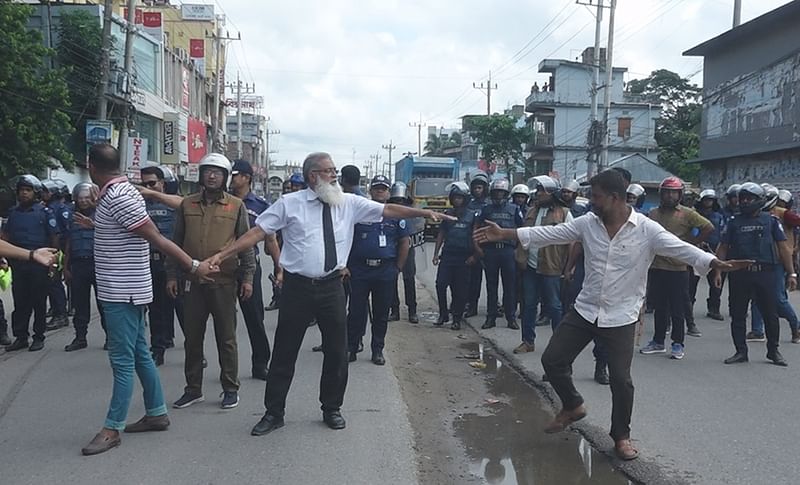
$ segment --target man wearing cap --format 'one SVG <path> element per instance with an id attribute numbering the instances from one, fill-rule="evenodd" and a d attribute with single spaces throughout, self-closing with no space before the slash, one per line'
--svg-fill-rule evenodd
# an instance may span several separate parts
<path id="1" fill-rule="evenodd" d="M 350 272 L 351 290 L 348 319 L 348 359 L 351 363 L 356 360 L 359 338 L 365 333 L 370 295 L 372 303 L 372 360 L 375 365 L 384 365 L 383 351 L 390 306 L 399 273 L 405 265 L 409 250 L 409 230 L 405 219 L 385 219 L 378 223 L 360 223 L 355 225 L 353 245 L 347 265 Z M 391 181 L 383 175 L 377 175 L 371 180 L 370 193 L 372 200 L 381 203 L 386 203 L 390 195 Z"/>
<path id="2" fill-rule="evenodd" d="M 240 293 L 239 302 L 251 344 L 252 354 L 252 376 L 257 379 L 266 380 L 268 363 L 270 355 L 269 341 L 264 326 L 264 309 L 261 283 L 262 275 L 260 265 L 258 247 L 254 246 L 255 272 L 253 276 L 252 293 L 251 298 L 244 298 Z M 244 160 L 235 160 L 231 172 L 230 191 L 244 202 L 248 217 L 250 226 L 254 225 L 255 219 L 270 206 L 268 202 L 252 192 L 251 187 L 253 172 L 251 164 Z M 274 274 L 276 282 L 282 281 L 282 271 L 278 263 L 280 254 L 275 236 L 267 236 L 264 243 L 264 248 L 272 257 L 275 270 Z M 239 284 L 243 284 L 242 275 L 239 274 Z"/>

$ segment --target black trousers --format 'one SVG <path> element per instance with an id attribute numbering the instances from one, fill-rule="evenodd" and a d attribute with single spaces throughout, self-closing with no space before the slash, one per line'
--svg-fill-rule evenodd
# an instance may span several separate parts
<path id="1" fill-rule="evenodd" d="M 163 352 L 174 339 L 174 323 L 177 299 L 173 299 L 166 291 L 166 273 L 162 263 L 153 262 L 151 265 L 153 296 L 153 302 L 148 305 L 148 310 L 151 338 L 151 351 L 159 351 Z"/>
<path id="2" fill-rule="evenodd" d="M 727 273 L 722 273 L 723 283 L 719 289 L 714 286 L 713 276 L 713 272 L 709 272 L 706 278 L 709 286 L 709 295 L 707 299 L 707 311 L 710 313 L 719 313 L 720 310 L 722 289 Z M 689 300 L 687 303 L 687 314 L 686 316 L 687 322 L 693 322 L 693 308 L 696 301 L 696 295 L 700 277 L 695 274 L 690 268 L 689 273 Z"/>
<path id="3" fill-rule="evenodd" d="M 44 341 L 46 326 L 46 304 L 51 281 L 48 275 L 48 269 L 31 262 L 15 262 L 12 267 L 13 272 L 12 293 L 14 304 L 14 310 L 12 314 L 12 327 L 14 338 L 27 339 L 29 335 L 29 323 L 32 313 L 34 318 L 33 326 L 34 340 Z"/>
<path id="4" fill-rule="evenodd" d="M 460 321 L 463 316 L 467 297 L 470 267 L 461 262 L 455 264 L 451 263 L 440 262 L 438 267 L 435 285 L 436 289 L 439 308 L 439 313 L 443 316 L 447 315 L 448 310 L 447 297 L 447 288 L 450 288 L 452 299 L 452 305 L 449 307 L 454 319 Z"/>
<path id="5" fill-rule="evenodd" d="M 105 317 L 100 300 L 97 297 L 97 290 L 95 276 L 95 267 L 93 258 L 74 258 L 70 260 L 70 269 L 72 277 L 70 285 L 72 289 L 72 299 L 75 310 L 73 321 L 76 339 L 85 341 L 87 335 L 91 312 L 91 288 L 95 287 L 95 298 L 97 307 L 100 314 L 102 329 L 106 332 L 106 324 Z"/>
<path id="6" fill-rule="evenodd" d="M 480 261 L 469 267 L 469 280 L 468 289 L 467 304 L 473 311 L 477 311 L 478 303 L 480 296 L 484 269 L 482 261 Z"/>
<path id="7" fill-rule="evenodd" d="M 286 398 L 294 375 L 297 357 L 309 322 L 316 317 L 322 336 L 322 343 L 324 355 L 319 397 L 322 411 L 336 411 L 342 407 L 348 376 L 347 349 L 347 319 L 345 305 L 344 287 L 340 278 L 316 282 L 304 277 L 285 272 L 277 326 L 265 393 L 265 406 L 268 413 L 275 416 L 283 416 L 285 412 Z"/>
<path id="8" fill-rule="evenodd" d="M 417 312 L 417 308 L 415 280 L 415 276 L 407 277 L 403 274 L 402 282 L 403 282 L 405 302 L 408 309 L 409 314 L 414 314 Z M 393 288 L 392 300 L 390 309 L 392 313 L 399 314 L 400 301 L 398 287 L 399 283 L 395 281 Z"/>
<path id="9" fill-rule="evenodd" d="M 729 309 L 731 316 L 731 333 L 736 351 L 747 355 L 746 330 L 747 311 L 751 301 L 757 306 L 763 317 L 767 342 L 767 350 L 770 352 L 778 349 L 780 329 L 777 310 L 778 291 L 776 287 L 774 275 L 769 271 L 752 272 L 748 271 L 736 271 L 729 274 Z"/>
<path id="10" fill-rule="evenodd" d="M 392 292 L 396 287 L 397 278 L 387 279 L 385 275 L 378 277 L 366 277 L 359 275 L 350 278 L 351 292 L 349 300 L 347 320 L 348 350 L 352 352 L 356 352 L 362 337 L 365 335 L 368 316 L 371 323 L 371 349 L 373 353 L 381 352 L 385 344 L 385 338 L 388 328 L 388 318 Z M 371 302 L 371 314 L 369 311 Z"/>
<path id="11" fill-rule="evenodd" d="M 7 334 L 8 328 L 7 320 L 6 320 L 4 304 L 3 303 L 1 299 L 0 302 L 0 334 Z"/>
<path id="12" fill-rule="evenodd" d="M 264 319 L 264 309 L 262 285 L 262 271 L 259 263 L 257 264 L 255 273 L 253 279 L 253 292 L 251 297 L 247 300 L 243 300 L 239 296 L 239 303 L 248 333 L 252 352 L 252 368 L 266 369 L 270 356 L 269 340 L 265 330 Z"/>
<path id="13" fill-rule="evenodd" d="M 655 327 L 653 342 L 664 345 L 667 327 L 671 322 L 671 338 L 674 343 L 684 344 L 685 330 L 686 301 L 688 297 L 688 271 L 671 271 L 659 269 L 650 269 L 649 280 L 653 298 Z"/>
<path id="14" fill-rule="evenodd" d="M 572 364 L 581 351 L 594 339 L 600 340 L 608 351 L 608 367 L 612 397 L 612 422 L 610 434 L 615 441 L 630 438 L 630 425 L 634 396 L 634 388 L 630 372 L 633 353 L 633 345 L 636 327 L 635 322 L 620 327 L 602 328 L 580 316 L 576 311 L 570 310 L 556 328 L 541 359 L 544 370 L 551 384 L 561 400 L 564 410 L 572 410 L 584 403 L 583 398 L 574 385 L 572 378 Z"/>

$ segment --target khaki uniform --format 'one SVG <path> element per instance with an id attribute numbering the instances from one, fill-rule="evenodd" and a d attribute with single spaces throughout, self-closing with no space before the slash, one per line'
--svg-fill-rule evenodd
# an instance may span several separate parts
<path id="1" fill-rule="evenodd" d="M 220 380 L 224 391 L 239 391 L 236 331 L 237 270 L 245 283 L 251 283 L 256 266 L 254 251 L 249 249 L 220 264 L 220 272 L 213 276 L 214 282 L 204 282 L 189 274 L 179 290 L 183 293 L 184 303 L 185 363 L 186 391 L 195 394 L 202 393 L 202 377 L 203 341 L 209 315 L 213 316 L 215 335 L 221 368 Z M 192 257 L 201 261 L 215 254 L 230 242 L 241 236 L 249 230 L 248 216 L 243 201 L 225 192 L 219 200 L 209 204 L 204 201 L 201 194 L 194 194 L 185 198 L 177 210 L 173 241 Z M 174 261 L 167 260 L 167 280 L 177 280 L 177 269 Z"/>
<path id="2" fill-rule="evenodd" d="M 685 242 L 692 238 L 691 232 L 695 228 L 703 229 L 707 227 L 713 227 L 710 221 L 691 208 L 686 207 L 682 205 L 678 205 L 675 210 L 665 211 L 659 208 L 655 208 L 650 211 L 649 217 L 660 224 L 669 232 Z M 687 271 L 687 265 L 676 259 L 660 256 L 655 256 L 651 269 L 660 269 L 670 271 Z"/>

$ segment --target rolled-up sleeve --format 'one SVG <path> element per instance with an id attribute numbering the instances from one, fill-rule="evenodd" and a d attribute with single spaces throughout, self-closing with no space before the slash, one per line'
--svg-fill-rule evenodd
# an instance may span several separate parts
<path id="1" fill-rule="evenodd" d="M 556 245 L 567 244 L 581 239 L 581 233 L 580 224 L 584 222 L 580 218 L 567 222 L 552 226 L 546 226 L 524 227 L 517 229 L 517 235 L 523 248 L 528 249 L 532 244 L 536 247 L 542 247 L 552 245 Z"/>
<path id="2" fill-rule="evenodd" d="M 286 226 L 286 207 L 284 199 L 278 199 L 278 200 L 258 216 L 255 221 L 255 225 L 261 228 L 266 234 L 273 235 Z"/>
<path id="3" fill-rule="evenodd" d="M 710 270 L 710 263 L 715 259 L 715 255 L 704 251 L 692 245 L 681 240 L 665 229 L 659 224 L 652 221 L 648 221 L 648 231 L 650 234 L 649 240 L 656 255 L 672 258 L 674 258 L 693 267 L 695 274 L 702 276 L 706 275 Z"/>

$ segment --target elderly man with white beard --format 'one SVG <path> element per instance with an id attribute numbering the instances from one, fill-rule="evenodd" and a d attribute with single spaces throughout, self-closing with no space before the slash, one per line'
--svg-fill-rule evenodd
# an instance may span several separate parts
<path id="1" fill-rule="evenodd" d="M 436 221 L 454 218 L 439 213 L 392 204 L 383 204 L 343 192 L 337 181 L 337 170 L 330 155 L 326 153 L 312 153 L 304 160 L 303 173 L 308 188 L 283 196 L 256 219 L 255 227 L 207 262 L 214 266 L 263 240 L 265 236 L 282 231 L 284 244 L 280 259 L 285 276 L 272 357 L 268 373 L 265 394 L 266 413 L 252 430 L 251 435 L 263 435 L 283 426 L 287 393 L 293 378 L 297 356 L 305 334 L 308 322 L 315 318 L 321 331 L 324 356 L 319 398 L 325 424 L 332 429 L 344 429 L 346 424 L 341 412 L 348 376 L 345 297 L 341 272 L 346 266 L 356 223 L 378 223 L 384 218 L 429 217 Z"/>

